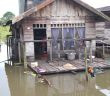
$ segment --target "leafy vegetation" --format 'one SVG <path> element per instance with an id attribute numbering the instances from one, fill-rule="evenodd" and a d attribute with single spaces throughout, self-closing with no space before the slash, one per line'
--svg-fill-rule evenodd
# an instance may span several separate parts
<path id="1" fill-rule="evenodd" d="M 7 25 L 7 22 L 13 19 L 15 16 L 12 12 L 7 12 L 2 16 L 4 17 L 0 18 L 0 41 L 5 41 L 6 40 L 6 36 L 10 34 L 12 33 L 10 31 L 9 33 L 10 25 Z"/>
<path id="2" fill-rule="evenodd" d="M 2 27 L 4 26 L 0 26 L 0 40 L 2 41 L 6 41 L 6 36 L 10 34 L 12 33 L 10 32 L 9 31 L 10 27 L 8 26 Z"/>
<path id="3" fill-rule="evenodd" d="M 6 25 L 6 23 L 10 20 L 11 20 L 16 16 L 11 12 L 6 12 L 0 20 L 0 25 Z"/>

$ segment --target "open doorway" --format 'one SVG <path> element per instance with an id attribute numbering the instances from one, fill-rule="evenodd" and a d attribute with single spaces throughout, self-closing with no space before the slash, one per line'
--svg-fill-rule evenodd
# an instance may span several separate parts
<path id="1" fill-rule="evenodd" d="M 42 59 L 43 57 L 47 57 L 47 42 L 35 42 L 34 44 L 35 58 L 38 59 Z M 46 29 L 34 29 L 34 40 L 46 40 L 46 36 L 47 38 L 46 33 Z"/>

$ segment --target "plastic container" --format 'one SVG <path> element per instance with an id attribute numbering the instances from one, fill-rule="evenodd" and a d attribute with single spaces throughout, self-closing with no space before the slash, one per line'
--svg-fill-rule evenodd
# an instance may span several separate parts
<path id="1" fill-rule="evenodd" d="M 75 54 L 77 53 L 68 53 L 67 56 L 68 60 L 75 60 Z"/>

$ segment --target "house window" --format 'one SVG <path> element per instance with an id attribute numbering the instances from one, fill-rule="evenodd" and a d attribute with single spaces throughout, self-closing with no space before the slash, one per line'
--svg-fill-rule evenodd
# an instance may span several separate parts
<path id="1" fill-rule="evenodd" d="M 63 44 L 64 42 L 63 46 L 64 44 L 64 50 L 70 50 L 74 48 L 74 28 L 63 28 L 63 38 L 64 36 Z"/>
<path id="2" fill-rule="evenodd" d="M 46 24 L 33 24 L 33 28 L 36 29 L 46 29 Z"/>
<path id="3" fill-rule="evenodd" d="M 51 28 L 53 42 L 52 45 L 53 45 L 53 49 L 54 51 L 58 50 L 58 42 L 60 45 L 60 50 L 74 50 L 74 48 L 76 45 L 77 44 L 79 46 L 83 46 L 83 41 L 81 39 L 85 38 L 85 24 L 83 23 L 75 23 L 73 24 L 52 24 L 51 26 L 52 30 Z"/>
<path id="4" fill-rule="evenodd" d="M 51 29 L 52 35 L 53 42 L 52 40 L 53 51 L 54 50 L 58 50 L 58 44 L 60 44 L 60 50 L 62 50 L 62 29 L 60 28 L 53 28 Z"/>
<path id="5" fill-rule="evenodd" d="M 75 46 L 80 47 L 82 47 L 84 45 L 84 41 L 83 43 L 82 39 L 85 38 L 85 27 L 75 27 L 75 37 L 76 41 L 75 42 Z"/>

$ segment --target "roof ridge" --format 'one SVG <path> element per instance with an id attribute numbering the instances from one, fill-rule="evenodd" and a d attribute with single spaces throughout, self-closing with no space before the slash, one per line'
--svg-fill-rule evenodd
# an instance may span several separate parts
<path id="1" fill-rule="evenodd" d="M 47 0 L 41 3 L 42 4 L 37 5 L 34 7 L 21 14 L 21 15 L 17 17 L 13 20 L 13 24 L 21 20 L 26 17 L 39 10 L 47 6 L 55 1 L 56 0 Z M 80 0 L 72 0 L 75 2 L 87 9 L 97 15 L 98 15 L 103 18 L 109 21 L 110 21 L 110 18 L 106 15 L 94 8 L 88 4 Z"/>

